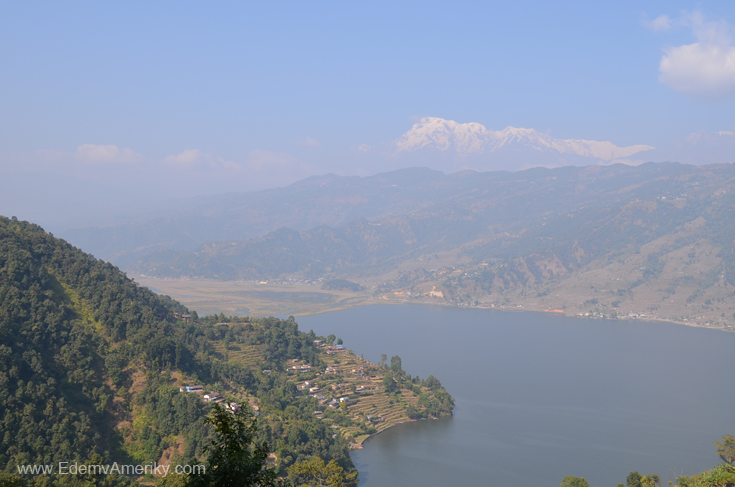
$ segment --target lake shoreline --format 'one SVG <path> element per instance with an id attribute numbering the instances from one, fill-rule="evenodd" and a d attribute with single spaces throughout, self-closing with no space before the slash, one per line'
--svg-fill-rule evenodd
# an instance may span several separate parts
<path id="1" fill-rule="evenodd" d="M 298 317 L 318 315 L 331 312 L 342 311 L 361 306 L 371 306 L 385 304 L 414 304 L 465 309 L 485 309 L 499 311 L 523 311 L 552 313 L 574 318 L 653 322 L 662 322 L 693 327 L 735 332 L 735 326 L 714 322 L 707 326 L 707 321 L 685 321 L 669 316 L 650 315 L 646 312 L 629 310 L 624 314 L 613 318 L 610 313 L 589 313 L 567 303 L 564 310 L 565 299 L 560 299 L 555 308 L 522 298 L 509 304 L 493 305 L 484 304 L 469 306 L 448 302 L 438 297 L 409 299 L 394 293 L 383 294 L 379 296 L 362 292 L 323 290 L 320 286 L 301 284 L 265 284 L 237 281 L 220 281 L 204 279 L 173 279 L 131 276 L 141 285 L 151 288 L 159 294 L 168 295 L 200 314 L 223 311 L 229 315 L 263 317 L 269 316 Z"/>
<path id="2" fill-rule="evenodd" d="M 437 306 L 459 309 L 484 310 L 518 313 L 527 312 L 553 314 L 564 317 L 591 320 L 602 320 L 631 322 L 635 321 L 647 323 L 664 323 L 727 332 L 735 332 L 735 329 L 728 329 L 723 327 L 707 326 L 689 322 L 679 321 L 663 317 L 609 317 L 584 316 L 579 314 L 563 313 L 545 309 L 492 307 L 482 306 L 463 306 L 451 303 L 413 301 L 403 300 L 387 300 L 379 301 L 376 297 L 371 301 L 365 302 L 347 306 L 294 314 L 295 317 L 313 316 L 365 306 L 386 305 L 404 305 Z"/>
<path id="3" fill-rule="evenodd" d="M 365 442 L 372 438 L 376 437 L 381 434 L 397 427 L 400 425 L 405 424 L 424 421 L 434 421 L 455 416 L 452 412 L 449 416 L 444 416 L 439 418 L 431 417 L 433 418 L 410 419 L 406 421 L 401 421 L 391 425 L 384 429 L 370 435 L 368 435 L 358 443 L 355 444 L 359 446 L 359 448 L 351 448 L 351 450 L 361 450 L 365 448 Z"/>

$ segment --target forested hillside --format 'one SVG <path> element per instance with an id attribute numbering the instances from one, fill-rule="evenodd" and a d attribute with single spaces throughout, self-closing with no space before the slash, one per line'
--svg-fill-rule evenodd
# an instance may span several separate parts
<path id="1" fill-rule="evenodd" d="M 200 318 L 176 302 L 137 285 L 115 267 L 94 258 L 43 231 L 36 225 L 0 217 L 0 470 L 15 474 L 19 465 L 77 462 L 142 464 L 156 461 L 160 464 L 183 463 L 200 456 L 210 434 L 204 420 L 210 409 L 200 394 L 180 393 L 180 386 L 199 384 L 239 403 L 258 405 L 261 411 L 259 441 L 267 441 L 275 452 L 274 465 L 279 473 L 297 461 L 316 455 L 327 461 L 334 460 L 349 471 L 355 470 L 348 454 L 349 442 L 354 439 L 349 433 L 335 435 L 331 424 L 354 425 L 349 415 L 324 414 L 327 419 L 318 419 L 313 411 L 323 409 L 318 400 L 298 391 L 294 384 L 305 377 L 288 373 L 287 360 L 306 364 L 312 375 L 325 369 L 325 350 L 315 346 L 316 335 L 300 332 L 295 321 L 274 319 L 248 320 L 215 316 Z M 451 404 L 446 409 L 434 407 L 433 396 L 443 397 L 443 390 L 426 388 L 425 415 L 451 413 Z M 104 477 L 105 485 L 126 485 L 131 478 Z M 81 479 L 70 476 L 56 479 L 70 486 Z M 37 485 L 45 485 L 52 477 L 34 477 Z M 366 428 L 356 423 L 355 433 Z"/>

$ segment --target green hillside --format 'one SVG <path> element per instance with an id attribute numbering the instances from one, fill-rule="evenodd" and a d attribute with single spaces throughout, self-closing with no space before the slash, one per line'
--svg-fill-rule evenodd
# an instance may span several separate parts
<path id="1" fill-rule="evenodd" d="M 348 450 L 356 435 L 369 432 L 363 418 L 344 407 L 331 413 L 323 403 L 297 390 L 296 385 L 325 371 L 329 359 L 325 348 L 315 346 L 316 335 L 300 332 L 295 321 L 271 318 L 252 320 L 214 316 L 200 318 L 176 302 L 139 286 L 110 264 L 97 260 L 32 224 L 0 217 L 0 468 L 7 474 L 17 474 L 18 466 L 35 464 L 48 465 L 60 462 L 142 464 L 182 464 L 199 457 L 211 433 L 204 422 L 210 407 L 202 398 L 203 392 L 216 391 L 228 400 L 260 408 L 259 441 L 266 441 L 274 451 L 273 466 L 282 474 L 289 465 L 315 455 L 327 461 L 334 460 L 349 471 L 355 471 Z M 387 397 L 390 392 L 401 407 L 390 409 L 400 416 L 409 408 L 416 417 L 451 413 L 451 398 L 434 384 L 425 384 L 401 372 L 395 374 L 399 390 L 376 392 Z M 90 480 L 100 485 L 126 485 L 146 478 L 107 477 L 95 479 L 70 476 L 25 476 L 37 485 L 49 485 L 53 479 L 63 485 L 88 485 L 79 482 Z M 398 401 L 401 386 L 423 400 L 417 407 L 414 400 Z M 293 361 L 309 366 L 305 373 L 288 373 Z M 179 392 L 186 385 L 203 385 L 205 390 L 195 393 Z"/>

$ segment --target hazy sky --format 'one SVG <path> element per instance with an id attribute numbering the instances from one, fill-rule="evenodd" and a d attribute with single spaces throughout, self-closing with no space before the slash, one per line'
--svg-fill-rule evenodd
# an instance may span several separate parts
<path id="1" fill-rule="evenodd" d="M 0 171 L 42 170 L 113 182 L 135 177 L 160 184 L 168 177 L 174 184 L 221 184 L 224 190 L 266 185 L 328 170 L 349 172 L 350 150 L 361 144 L 378 144 L 400 137 L 420 116 L 433 116 L 500 129 L 509 126 L 534 128 L 558 138 L 609 140 L 620 146 L 636 144 L 664 145 L 698 130 L 730 130 L 735 124 L 735 2 L 727 1 L 433 2 L 395 2 L 1 2 L 0 15 Z"/>

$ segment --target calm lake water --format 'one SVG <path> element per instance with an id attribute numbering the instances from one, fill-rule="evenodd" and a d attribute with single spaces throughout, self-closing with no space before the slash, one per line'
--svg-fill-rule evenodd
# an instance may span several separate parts
<path id="1" fill-rule="evenodd" d="M 725 434 L 735 434 L 735 334 L 666 324 L 625 321 L 586 320 L 541 313 L 521 313 L 441 307 L 388 305 L 362 307 L 298 319 L 300 329 L 323 335 L 333 333 L 344 339 L 346 346 L 376 363 L 382 353 L 401 356 L 404 369 L 413 375 L 436 375 L 456 400 L 455 415 L 448 419 L 405 423 L 367 440 L 365 449 L 353 454 L 363 487 L 481 485 L 504 487 L 556 487 L 565 475 L 585 476 L 593 487 L 616 486 L 632 470 L 660 475 L 664 485 L 677 474 L 692 474 L 720 463 L 712 443 Z"/>

